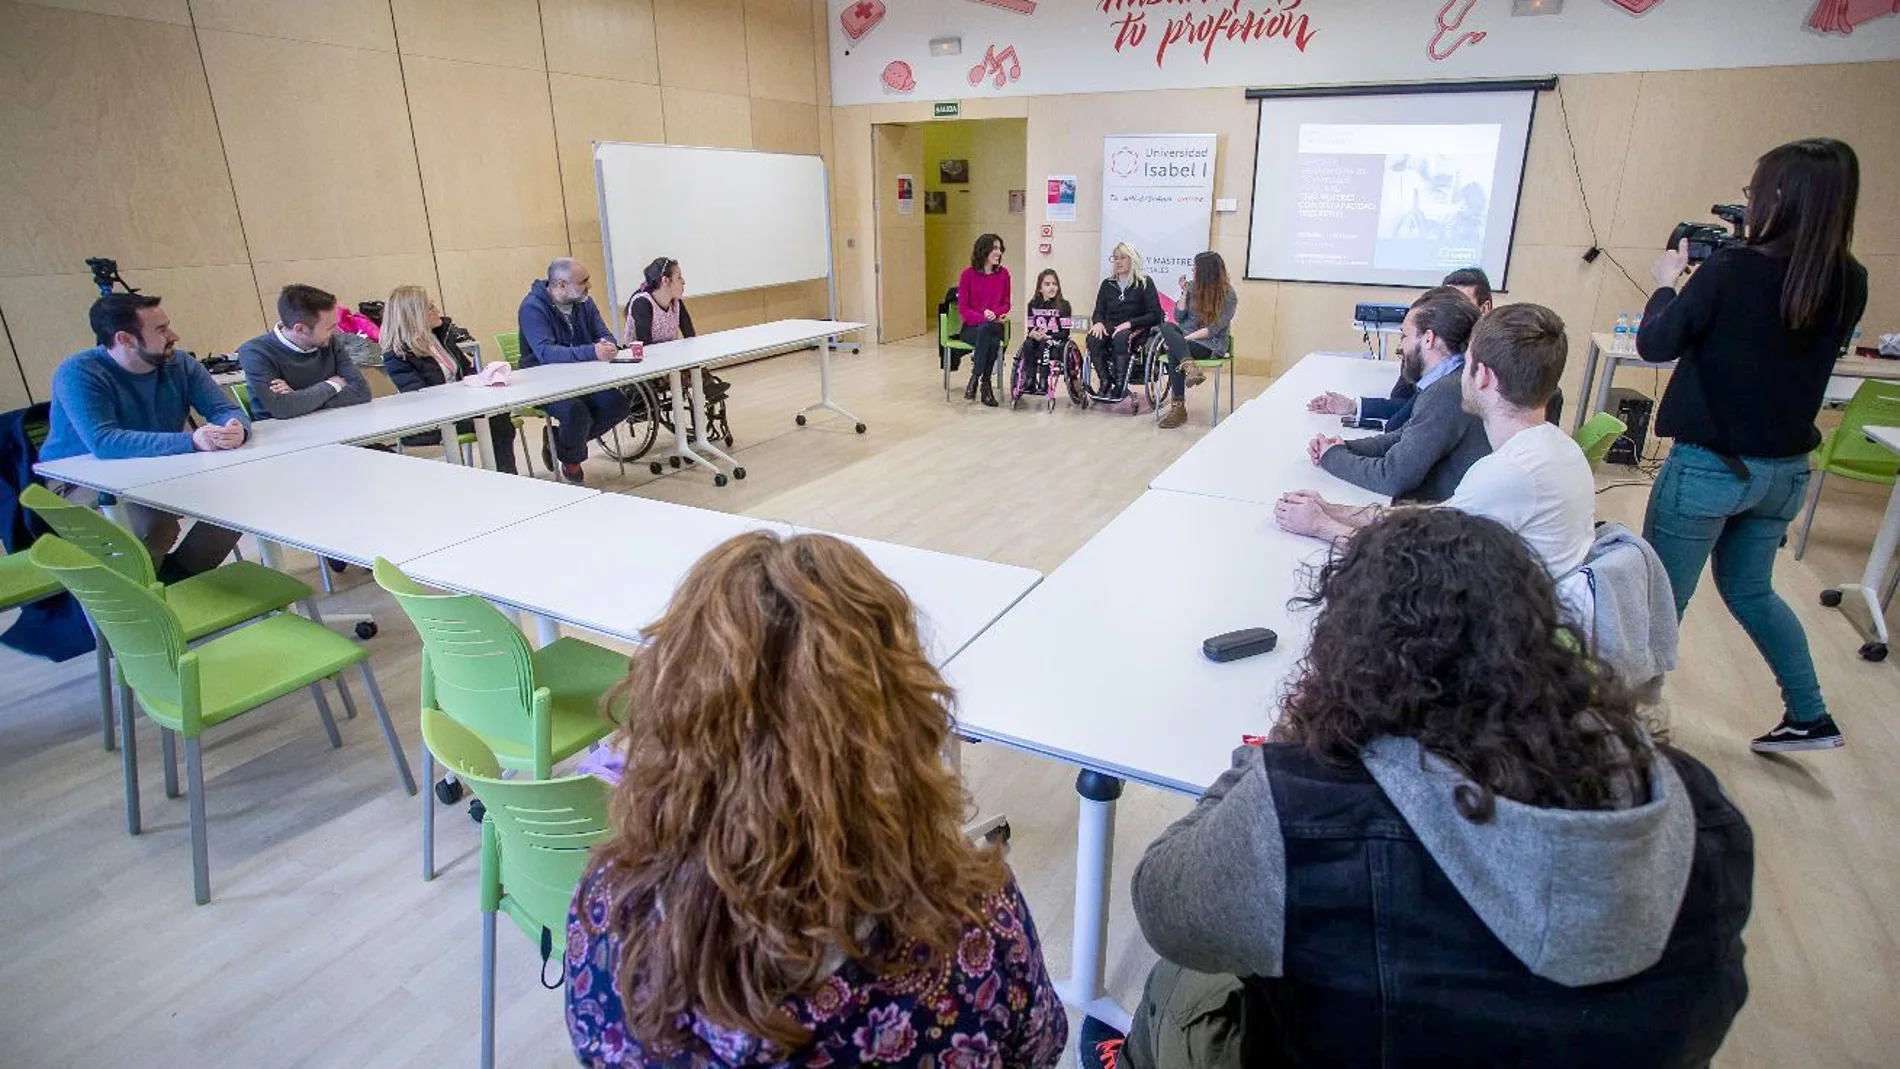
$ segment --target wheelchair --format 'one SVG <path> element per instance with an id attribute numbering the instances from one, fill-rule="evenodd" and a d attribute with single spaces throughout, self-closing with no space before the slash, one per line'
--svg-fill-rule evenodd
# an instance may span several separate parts
<path id="1" fill-rule="evenodd" d="M 1091 395 L 1093 404 L 1112 410 L 1126 410 L 1130 415 L 1139 414 L 1144 400 L 1157 416 L 1169 397 L 1167 352 L 1159 329 L 1150 328 L 1139 332 L 1131 349 L 1128 365 L 1119 375 L 1106 376 L 1109 388 L 1106 392 Z"/>
<path id="2" fill-rule="evenodd" d="M 663 429 L 669 436 L 676 433 L 672 412 L 672 391 L 671 376 L 636 382 L 621 389 L 629 404 L 629 414 L 625 422 L 628 435 L 617 443 L 603 439 L 600 443 L 610 458 L 622 463 L 638 460 L 651 450 Z M 687 406 L 689 437 L 695 437 L 699 419 L 705 419 L 705 438 L 731 447 L 735 441 L 727 414 L 727 400 L 731 385 L 708 371 L 702 374 L 706 396 L 703 404 Z M 655 459 L 648 464 L 650 474 L 659 475 L 663 469 L 663 463 Z M 681 465 L 681 457 L 669 456 L 665 462 L 676 469 Z"/>
<path id="3" fill-rule="evenodd" d="M 1052 357 L 1047 351 L 1048 346 L 1045 342 L 1037 355 L 1026 361 L 1020 351 L 1015 358 L 1011 374 L 1010 393 L 1012 409 L 1021 409 L 1026 397 L 1046 400 L 1046 411 L 1054 411 L 1059 388 L 1065 388 L 1071 406 L 1087 408 L 1091 402 L 1084 377 L 1085 357 L 1081 347 L 1072 339 L 1068 339 L 1060 356 Z"/>

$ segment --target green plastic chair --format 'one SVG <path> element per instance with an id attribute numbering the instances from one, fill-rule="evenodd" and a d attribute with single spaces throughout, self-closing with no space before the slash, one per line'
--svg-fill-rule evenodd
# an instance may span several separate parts
<path id="1" fill-rule="evenodd" d="M 84 608 L 114 649 L 124 693 L 120 711 L 128 831 L 138 835 L 141 822 L 135 735 L 132 719 L 133 699 L 161 729 L 168 797 L 177 796 L 172 736 L 184 738 L 193 858 L 194 897 L 199 905 L 210 901 L 210 888 L 200 739 L 205 730 L 308 686 L 333 748 L 343 744 L 318 682 L 330 678 L 342 689 L 341 671 L 356 665 L 375 709 L 403 788 L 414 795 L 415 784 L 363 649 L 314 622 L 292 614 L 279 614 L 188 649 L 180 614 L 161 597 L 161 587 L 136 582 L 65 539 L 50 534 L 38 540 L 30 552 L 32 561 L 55 575 Z"/>
<path id="2" fill-rule="evenodd" d="M 372 568 L 377 583 L 394 597 L 414 624 L 422 640 L 421 701 L 422 711 L 439 710 L 475 734 L 495 755 L 501 767 L 542 781 L 551 777 L 553 765 L 588 748 L 611 732 L 613 726 L 599 710 L 602 695 L 625 675 L 627 658 L 619 652 L 567 636 L 539 649 L 531 649 L 523 635 L 499 611 L 478 596 L 437 592 L 417 584 L 392 563 L 379 557 Z M 422 813 L 423 879 L 434 879 L 433 836 L 436 795 L 425 790 Z M 424 749 L 424 782 L 436 779 L 429 751 Z"/>
<path id="3" fill-rule="evenodd" d="M 165 602 L 178 617 L 186 642 L 193 642 L 302 601 L 315 617 L 313 591 L 306 583 L 255 562 L 233 561 L 205 573 L 168 585 L 158 586 L 154 564 L 143 542 L 129 531 L 87 507 L 70 502 L 35 483 L 20 493 L 20 501 L 63 538 L 142 588 L 157 588 Z M 113 750 L 112 652 L 108 642 L 100 640 L 96 652 L 104 740 L 107 751 Z M 355 706 L 345 691 L 346 710 L 353 719 Z"/>
<path id="4" fill-rule="evenodd" d="M 1225 377 L 1228 390 L 1228 410 L 1230 414 L 1236 406 L 1235 344 L 1231 332 L 1226 339 L 1226 351 L 1224 356 L 1188 360 L 1184 362 L 1204 371 L 1213 371 L 1211 423 L 1217 427 L 1220 417 L 1220 394 L 1222 382 Z"/>
<path id="5" fill-rule="evenodd" d="M 496 917 L 503 911 L 544 951 L 543 968 L 549 959 L 563 962 L 568 909 L 587 866 L 591 848 L 609 833 L 606 784 L 590 775 L 538 780 L 504 780 L 495 755 L 476 734 L 440 710 L 425 708 L 421 716 L 425 748 L 458 776 L 484 804 L 481 856 L 482 984 L 481 1065 L 489 1069 L 495 1064 Z"/>
<path id="6" fill-rule="evenodd" d="M 0 550 L 0 611 L 6 611 L 57 594 L 62 588 L 55 577 L 31 562 L 27 555 L 22 553 L 6 554 Z"/>
<path id="7" fill-rule="evenodd" d="M 1900 476 L 1900 455 L 1867 439 L 1861 428 L 1868 426 L 1900 426 L 1900 383 L 1870 379 L 1862 382 L 1844 409 L 1840 424 L 1826 435 L 1812 455 L 1812 467 L 1816 474 L 1808 498 L 1805 517 L 1795 550 L 1795 559 L 1802 559 L 1826 478 L 1831 474 L 1856 481 L 1892 486 Z"/>
<path id="8" fill-rule="evenodd" d="M 1611 413 L 1598 413 L 1575 430 L 1573 439 L 1583 451 L 1592 471 L 1597 470 L 1616 440 L 1626 432 L 1627 424 Z"/>

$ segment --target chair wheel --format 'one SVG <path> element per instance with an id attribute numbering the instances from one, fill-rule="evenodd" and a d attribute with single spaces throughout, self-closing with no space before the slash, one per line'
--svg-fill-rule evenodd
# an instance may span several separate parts
<path id="1" fill-rule="evenodd" d="M 795 415 L 795 424 L 801 427 L 807 425 L 807 417 L 802 414 Z"/>
<path id="2" fill-rule="evenodd" d="M 725 487 L 728 483 L 728 479 L 726 475 L 722 474 L 716 474 L 714 480 L 715 487 Z"/>
<path id="3" fill-rule="evenodd" d="M 1001 845 L 1007 844 L 1011 838 L 1011 826 L 1005 821 L 986 834 L 985 839 L 989 843 Z"/>
<path id="4" fill-rule="evenodd" d="M 656 460 L 648 465 L 650 473 L 657 476 L 661 474 L 663 470 L 662 464 Z"/>
<path id="5" fill-rule="evenodd" d="M 729 448 L 733 447 L 735 443 L 735 438 L 729 434 L 723 437 L 723 441 L 724 445 Z"/>
<path id="6" fill-rule="evenodd" d="M 1884 661 L 1888 654 L 1888 647 L 1886 643 L 1875 641 L 1871 641 L 1862 645 L 1859 650 L 1859 656 L 1864 660 L 1871 662 L 1877 662 Z"/>
<path id="7" fill-rule="evenodd" d="M 682 458 L 676 455 L 667 457 L 669 466 L 675 469 L 681 468 L 682 463 Z"/>
<path id="8" fill-rule="evenodd" d="M 746 478 L 746 470 L 742 467 L 736 467 L 733 472 L 733 479 L 742 480 Z"/>
<path id="9" fill-rule="evenodd" d="M 334 558 L 324 558 L 331 572 L 341 574 L 347 567 L 347 562 Z"/>
<path id="10" fill-rule="evenodd" d="M 465 787 L 458 781 L 452 781 L 445 778 L 436 782 L 434 786 L 434 793 L 440 803 L 446 805 L 453 804 L 461 800 L 465 793 Z"/>
<path id="11" fill-rule="evenodd" d="M 359 640 L 368 640 L 374 638 L 378 633 L 378 625 L 373 621 L 360 621 L 354 627 L 354 633 Z"/>
<path id="12" fill-rule="evenodd" d="M 1819 598 L 1820 604 L 1825 607 L 1837 607 L 1841 605 L 1843 600 L 1843 592 L 1838 589 L 1826 589 L 1821 592 Z"/>
<path id="13" fill-rule="evenodd" d="M 861 422 L 855 425 L 855 432 L 858 434 L 862 434 L 866 433 L 867 425 Z"/>
<path id="14" fill-rule="evenodd" d="M 468 813 L 471 820 L 479 825 L 484 821 L 486 811 L 484 803 L 479 798 L 472 801 L 468 808 Z"/>

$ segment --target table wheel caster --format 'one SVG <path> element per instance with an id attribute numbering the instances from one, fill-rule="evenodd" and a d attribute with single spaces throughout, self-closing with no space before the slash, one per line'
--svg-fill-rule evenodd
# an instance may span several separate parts
<path id="1" fill-rule="evenodd" d="M 867 425 L 861 422 L 856 424 L 854 429 L 857 434 L 862 434 L 866 433 Z"/>
<path id="2" fill-rule="evenodd" d="M 378 625 L 373 621 L 360 621 L 354 625 L 354 633 L 359 640 L 368 640 L 374 638 L 378 633 Z"/>
<path id="3" fill-rule="evenodd" d="M 434 790 L 436 797 L 441 804 L 450 805 L 459 801 L 465 796 L 465 787 L 458 781 L 453 781 L 445 778 L 434 783 Z"/>
<path id="4" fill-rule="evenodd" d="M 479 825 L 484 822 L 486 811 L 484 803 L 478 798 L 470 802 L 468 809 L 468 815 L 473 822 Z"/>
<path id="5" fill-rule="evenodd" d="M 1011 838 L 1011 826 L 1005 821 L 988 832 L 984 837 L 986 842 L 997 845 L 1007 845 Z"/>
<path id="6" fill-rule="evenodd" d="M 795 422 L 797 426 L 803 426 L 807 425 L 807 417 L 802 414 L 795 415 Z"/>
<path id="7" fill-rule="evenodd" d="M 1877 641 L 1869 641 L 1860 647 L 1858 653 L 1862 659 L 1871 662 L 1880 662 L 1885 660 L 1888 654 L 1888 647 L 1886 643 Z"/>
<path id="8" fill-rule="evenodd" d="M 1824 589 L 1819 596 L 1819 601 L 1822 606 L 1831 608 L 1841 606 L 1844 594 L 1838 589 Z"/>
<path id="9" fill-rule="evenodd" d="M 661 475 L 664 469 L 662 465 L 659 461 L 649 462 L 648 468 L 651 474 L 656 476 Z"/>
<path id="10" fill-rule="evenodd" d="M 716 474 L 714 478 L 714 485 L 717 487 L 723 487 L 727 485 L 729 480 L 725 474 Z"/>
<path id="11" fill-rule="evenodd" d="M 682 464 L 682 459 L 679 455 L 668 456 L 668 465 L 674 469 L 679 469 Z"/>
<path id="12" fill-rule="evenodd" d="M 732 477 L 737 480 L 742 480 L 746 478 L 746 470 L 742 467 L 736 467 L 733 472 Z"/>

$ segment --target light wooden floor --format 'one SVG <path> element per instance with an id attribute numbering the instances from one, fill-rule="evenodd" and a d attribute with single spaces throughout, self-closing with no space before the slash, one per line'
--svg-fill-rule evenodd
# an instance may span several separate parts
<path id="1" fill-rule="evenodd" d="M 473 1065 L 478 1021 L 475 827 L 456 809 L 439 820 L 437 881 L 418 880 L 416 803 L 398 792 L 373 722 L 344 722 L 344 750 L 329 749 L 304 695 L 211 734 L 206 760 L 214 903 L 191 905 L 185 806 L 160 794 L 155 733 L 142 724 L 146 834 L 124 835 L 117 758 L 99 749 L 90 659 L 55 667 L 0 651 L 0 1067 L 98 1066 L 132 1059 L 146 1067 Z M 1857 661 L 1853 628 L 1815 601 L 1820 588 L 1858 572 L 1886 497 L 1882 489 L 1831 486 L 1807 561 L 1781 560 L 1778 582 L 1807 625 L 1827 696 L 1850 741 L 1845 751 L 1771 761 L 1748 753 L 1746 739 L 1772 726 L 1779 710 L 1770 675 L 1709 588 L 1699 595 L 1684 626 L 1684 666 L 1671 678 L 1666 718 L 1677 742 L 1711 765 L 1753 824 L 1757 840 L 1756 911 L 1748 933 L 1752 996 L 1718 1063 L 1728 1067 L 1890 1066 L 1900 1062 L 1900 992 L 1892 964 L 1900 954 L 1900 803 L 1891 787 L 1900 758 L 1900 666 Z M 1149 479 L 1206 430 L 1205 386 L 1185 430 L 1157 431 L 1150 420 L 1098 413 L 993 411 L 942 400 L 932 354 L 922 347 L 896 346 L 839 359 L 838 396 L 872 426 L 862 438 L 840 423 L 794 429 L 790 413 L 815 398 L 816 374 L 807 355 L 735 369 L 732 415 L 750 478 L 720 490 L 693 473 L 615 482 L 613 464 L 592 461 L 589 478 L 609 488 L 1051 570 L 1143 490 Z M 1056 974 L 1066 974 L 1073 908 L 1074 769 L 984 745 L 965 748 L 965 772 L 982 809 L 1009 812 L 1015 833 L 1012 856 Z M 1132 921 L 1125 886 L 1144 845 L 1190 804 L 1187 799 L 1131 786 L 1119 810 L 1108 985 L 1130 1007 L 1153 958 Z M 559 994 L 538 987 L 535 948 L 504 930 L 501 957 L 500 1061 L 509 1066 L 569 1065 Z M 359 571 L 328 607 L 377 613 L 373 660 L 414 763 L 417 641 L 405 619 Z M 1608 488 L 1600 498 L 1604 518 L 1640 521 L 1645 486 Z M 637 552 L 640 530 L 594 532 L 598 553 Z M 314 582 L 310 557 L 291 556 Z M 1243 397 L 1266 382 L 1243 380 Z"/>

